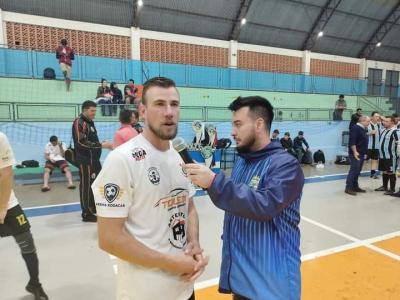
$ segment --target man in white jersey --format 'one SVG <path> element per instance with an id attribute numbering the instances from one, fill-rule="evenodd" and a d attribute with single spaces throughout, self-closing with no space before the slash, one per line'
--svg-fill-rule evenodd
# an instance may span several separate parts
<path id="1" fill-rule="evenodd" d="M 371 170 L 370 177 L 378 180 L 377 172 L 379 156 L 379 142 L 380 134 L 382 130 L 381 128 L 382 126 L 380 122 L 381 118 L 379 112 L 375 111 L 371 113 L 371 119 L 368 127 L 367 134 L 369 138 L 368 145 L 367 158 L 371 160 Z"/>
<path id="2" fill-rule="evenodd" d="M 207 263 L 201 253 L 198 234 L 198 216 L 192 200 L 195 190 L 182 167 L 184 163 L 169 141 L 176 136 L 180 110 L 180 101 L 178 92 L 173 81 L 166 78 L 159 77 L 148 80 L 144 85 L 142 100 L 140 111 L 145 124 L 143 133 L 115 149 L 108 156 L 101 171 L 92 186 L 97 210 L 99 243 L 100 248 L 119 258 L 117 281 L 117 300 L 151 300 L 155 299 L 172 300 L 181 300 L 194 299 L 193 282 L 202 272 Z"/>
<path id="3" fill-rule="evenodd" d="M 12 166 L 15 162 L 13 152 L 5 134 L 0 131 L 0 237 L 13 236 L 19 247 L 29 273 L 30 279 L 25 289 L 34 295 L 34 300 L 47 300 L 48 297 L 44 291 L 39 280 L 39 264 L 33 238 L 30 229 L 30 225 L 16 197 L 12 188 L 13 184 L 13 175 Z M 2 276 L 8 276 L 2 270 Z"/>

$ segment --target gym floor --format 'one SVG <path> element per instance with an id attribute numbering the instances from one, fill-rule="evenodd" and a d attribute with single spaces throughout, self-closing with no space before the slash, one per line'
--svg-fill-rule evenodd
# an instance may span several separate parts
<path id="1" fill-rule="evenodd" d="M 301 211 L 302 291 L 302 299 L 318 300 L 337 299 L 383 300 L 400 299 L 400 198 L 396 198 L 372 191 L 381 185 L 381 179 L 360 178 L 360 185 L 368 192 L 354 197 L 344 193 L 345 175 L 349 167 L 327 164 L 323 170 L 306 165 L 303 169 L 307 178 L 302 199 Z M 117 270 L 115 259 L 98 248 L 97 241 L 96 224 L 81 223 L 78 190 L 66 190 L 66 183 L 51 183 L 52 191 L 45 193 L 40 193 L 40 185 L 17 185 L 15 189 L 18 199 L 25 210 L 31 223 L 40 261 L 40 279 L 51 300 L 80 300 L 115 299 L 115 274 Z M 206 270 L 196 283 L 196 299 L 201 300 L 232 299 L 227 295 L 219 294 L 217 290 L 221 250 L 221 240 L 223 212 L 214 206 L 206 194 L 194 199 L 199 214 L 201 243 L 205 253 L 210 257 L 210 263 Z M 12 238 L 3 238 L 0 243 L 0 255 L 3 259 L 0 265 L 0 300 L 33 299 L 23 290 L 29 278 L 17 246 Z"/>

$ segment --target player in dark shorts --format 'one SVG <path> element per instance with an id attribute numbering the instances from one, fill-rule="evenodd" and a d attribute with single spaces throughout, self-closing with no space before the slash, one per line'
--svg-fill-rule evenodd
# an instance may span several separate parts
<path id="1" fill-rule="evenodd" d="M 36 300 L 46 300 L 49 298 L 44 291 L 39 280 L 39 262 L 31 231 L 29 222 L 24 212 L 18 202 L 12 189 L 13 179 L 12 165 L 15 164 L 13 153 L 7 138 L 1 131 L 0 134 L 0 192 L 0 238 L 13 236 L 19 247 L 23 258 L 26 264 L 29 274 L 30 280 L 26 286 L 26 290 L 34 295 Z"/>

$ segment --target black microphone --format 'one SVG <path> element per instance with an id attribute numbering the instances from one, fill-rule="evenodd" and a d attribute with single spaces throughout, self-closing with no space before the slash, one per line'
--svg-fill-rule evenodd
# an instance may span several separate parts
<path id="1" fill-rule="evenodd" d="M 179 137 L 172 141 L 172 144 L 175 150 L 178 152 L 185 164 L 191 163 L 195 163 L 194 162 L 190 155 L 188 151 L 188 147 L 183 138 Z"/>

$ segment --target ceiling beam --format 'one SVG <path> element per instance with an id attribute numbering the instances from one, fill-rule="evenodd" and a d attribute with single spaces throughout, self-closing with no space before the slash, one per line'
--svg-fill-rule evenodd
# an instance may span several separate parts
<path id="1" fill-rule="evenodd" d="M 380 24 L 361 50 L 358 55 L 358 57 L 363 58 L 367 58 L 373 53 L 376 48 L 377 43 L 382 41 L 386 35 L 400 19 L 400 0 L 397 3 L 382 22 Z"/>
<path id="2" fill-rule="evenodd" d="M 302 50 L 311 50 L 315 44 L 319 32 L 323 31 L 329 20 L 338 6 L 342 0 L 328 0 L 325 5 L 321 10 L 320 13 L 317 18 L 314 22 L 302 46 Z"/>
<path id="3" fill-rule="evenodd" d="M 236 17 L 233 23 L 231 31 L 229 36 L 229 40 L 238 40 L 239 35 L 242 27 L 243 26 L 241 23 L 242 19 L 244 19 L 249 9 L 252 2 L 252 0 L 241 0 L 241 3 Z"/>

